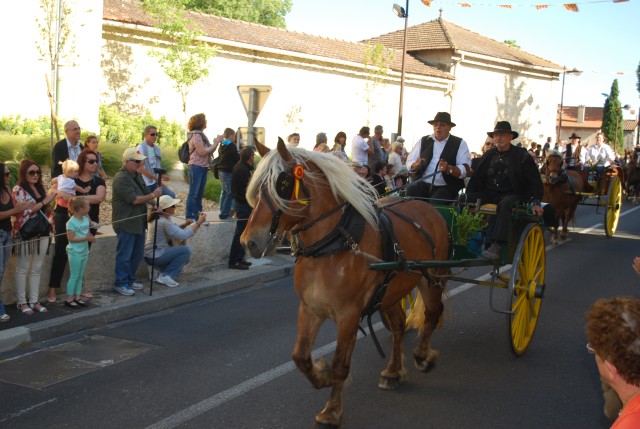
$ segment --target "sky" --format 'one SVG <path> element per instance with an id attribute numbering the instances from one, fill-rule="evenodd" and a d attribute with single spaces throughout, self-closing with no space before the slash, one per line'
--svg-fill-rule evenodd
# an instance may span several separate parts
<path id="1" fill-rule="evenodd" d="M 429 8 L 419 0 L 409 0 L 409 27 L 438 18 L 441 7 L 444 20 L 499 41 L 514 40 L 525 51 L 565 67 L 569 70 L 576 69 L 583 71 L 579 76 L 566 74 L 564 90 L 564 106 L 584 105 L 594 107 L 603 107 L 605 99 L 603 94 L 609 94 L 614 79 L 618 79 L 621 105 L 630 105 L 631 110 L 623 112 L 626 119 L 637 117 L 640 106 L 640 95 L 637 88 L 637 70 L 640 60 L 638 25 L 640 21 L 640 0 L 618 3 L 610 1 L 595 1 L 578 3 L 579 13 L 568 11 L 559 3 L 547 3 L 549 8 L 538 10 L 533 5 L 545 4 L 542 0 L 527 2 L 522 0 L 494 2 L 487 0 L 476 3 L 470 0 L 471 8 L 460 7 L 458 2 L 434 0 Z M 391 11 L 395 1 L 405 8 L 407 0 L 303 0 L 293 0 L 292 10 L 286 17 L 287 29 L 325 37 L 356 41 L 404 29 L 404 21 Z M 512 4 L 512 9 L 499 8 L 497 4 Z M 559 88 L 557 96 L 560 105 L 561 92 Z"/>

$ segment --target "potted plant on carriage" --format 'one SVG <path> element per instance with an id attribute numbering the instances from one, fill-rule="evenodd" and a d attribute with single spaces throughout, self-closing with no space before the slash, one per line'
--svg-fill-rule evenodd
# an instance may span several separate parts
<path id="1" fill-rule="evenodd" d="M 474 213 L 470 211 L 468 206 L 464 206 L 455 216 L 454 252 L 458 253 L 457 258 L 466 257 L 459 252 L 470 252 L 474 255 L 468 255 L 473 258 L 483 252 L 483 242 L 482 231 L 485 227 L 487 223 L 484 215 L 480 212 Z"/>

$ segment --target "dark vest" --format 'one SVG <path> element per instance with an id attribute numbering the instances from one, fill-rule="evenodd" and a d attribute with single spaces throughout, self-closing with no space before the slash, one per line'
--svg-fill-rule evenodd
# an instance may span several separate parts
<path id="1" fill-rule="evenodd" d="M 450 134 L 441 155 L 441 159 L 444 159 L 450 166 L 455 166 L 458 152 L 462 139 Z M 433 152 L 434 140 L 429 136 L 424 136 L 421 140 L 420 158 L 426 159 L 426 166 L 430 163 L 433 157 Z M 464 187 L 464 181 L 461 179 L 448 174 L 443 174 L 443 178 L 449 188 L 453 189 L 457 192 Z"/>

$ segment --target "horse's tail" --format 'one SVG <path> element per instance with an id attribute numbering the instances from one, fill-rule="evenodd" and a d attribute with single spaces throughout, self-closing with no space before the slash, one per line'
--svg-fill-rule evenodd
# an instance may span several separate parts
<path id="1" fill-rule="evenodd" d="M 417 293 L 416 299 L 414 301 L 411 307 L 411 311 L 407 317 L 406 324 L 407 329 L 414 328 L 412 329 L 417 329 L 420 335 L 423 333 L 425 326 L 425 307 L 423 299 L 420 293 Z"/>

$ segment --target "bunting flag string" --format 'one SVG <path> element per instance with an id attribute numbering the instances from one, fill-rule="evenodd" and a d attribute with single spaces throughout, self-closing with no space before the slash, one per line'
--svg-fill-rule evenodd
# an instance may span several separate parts
<path id="1" fill-rule="evenodd" d="M 579 12 L 579 5 L 603 3 L 622 3 L 631 1 L 629 0 L 593 0 L 591 1 L 586 1 L 578 3 L 539 4 L 515 4 L 493 3 L 479 3 L 457 2 L 447 2 L 449 1 L 439 2 L 442 4 L 456 4 L 461 7 L 470 8 L 473 6 L 496 6 L 505 9 L 513 9 L 517 7 L 533 7 L 537 10 L 547 9 L 553 6 L 560 6 L 569 11 L 574 12 Z M 431 7 L 435 0 L 420 0 L 424 5 Z"/>

